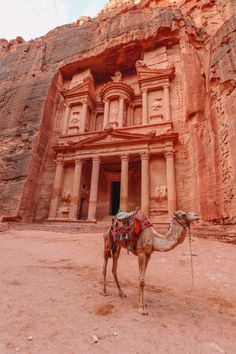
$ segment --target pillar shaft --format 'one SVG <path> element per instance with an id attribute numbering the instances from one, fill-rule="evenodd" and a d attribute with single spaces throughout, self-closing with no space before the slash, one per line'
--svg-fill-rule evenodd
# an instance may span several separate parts
<path id="1" fill-rule="evenodd" d="M 119 109 L 118 124 L 118 128 L 122 128 L 123 127 L 124 113 L 124 98 L 120 97 L 119 100 Z"/>
<path id="2" fill-rule="evenodd" d="M 86 126 L 87 112 L 88 106 L 87 102 L 83 102 L 81 117 L 80 128 L 80 133 L 84 133 L 85 131 Z"/>
<path id="3" fill-rule="evenodd" d="M 63 159 L 61 158 L 57 160 L 56 169 L 56 171 L 54 179 L 53 191 L 51 201 L 49 213 L 49 218 L 55 218 L 57 215 L 57 211 L 60 193 L 63 175 Z"/>
<path id="4" fill-rule="evenodd" d="M 165 86 L 164 89 L 164 109 L 165 119 L 166 121 L 170 121 L 171 120 L 171 116 L 170 101 L 170 95 L 169 86 Z"/>
<path id="5" fill-rule="evenodd" d="M 92 173 L 91 179 L 90 196 L 89 202 L 88 219 L 93 221 L 96 220 L 97 199 L 98 189 L 99 176 L 100 164 L 100 158 L 101 157 L 97 156 L 93 158 Z"/>
<path id="6" fill-rule="evenodd" d="M 103 129 L 106 129 L 108 127 L 109 121 L 109 114 L 110 104 L 108 100 L 105 100 L 104 111 L 104 118 L 103 125 Z"/>
<path id="7" fill-rule="evenodd" d="M 169 152 L 165 152 L 166 164 L 167 181 L 168 197 L 168 211 L 169 217 L 172 217 L 173 212 L 175 211 L 177 207 L 176 188 L 175 174 L 174 157 L 174 151 L 167 151 Z"/>
<path id="8" fill-rule="evenodd" d="M 143 90 L 142 93 L 142 125 L 147 125 L 148 123 L 148 92 L 147 90 Z"/>
<path id="9" fill-rule="evenodd" d="M 71 109 L 69 105 L 67 105 L 66 108 L 63 121 L 62 128 L 62 135 L 67 135 L 68 126 L 70 114 Z"/>
<path id="10" fill-rule="evenodd" d="M 83 162 L 82 164 L 82 159 L 79 158 L 75 160 L 75 167 L 73 180 L 73 184 L 72 197 L 70 205 L 69 216 L 70 219 L 77 219 L 77 215 L 79 202 L 80 196 L 81 181 L 82 173 L 82 168 Z"/>
<path id="11" fill-rule="evenodd" d="M 147 152 L 145 152 L 141 154 L 141 208 L 144 213 L 148 216 L 149 216 L 149 153 Z"/>
<path id="12" fill-rule="evenodd" d="M 128 181 L 129 173 L 128 175 L 129 167 L 129 159 L 128 155 L 122 155 L 121 158 L 121 183 L 120 202 L 120 206 L 121 210 L 126 211 L 128 211 Z"/>

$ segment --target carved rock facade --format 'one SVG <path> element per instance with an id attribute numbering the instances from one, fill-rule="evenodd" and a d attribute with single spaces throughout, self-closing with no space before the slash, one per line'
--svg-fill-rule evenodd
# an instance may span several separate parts
<path id="1" fill-rule="evenodd" d="M 126 210 L 141 206 L 152 218 L 167 218 L 176 208 L 199 211 L 202 221 L 222 225 L 234 225 L 236 220 L 236 50 L 236 10 L 234 1 L 213 0 L 151 1 L 110 1 L 97 17 L 56 28 L 45 36 L 27 43 L 20 39 L 9 42 L 0 39 L 0 113 L 1 141 L 0 210 L 2 217 L 20 219 L 28 222 L 47 219 L 82 220 L 101 220 L 121 206 Z"/>

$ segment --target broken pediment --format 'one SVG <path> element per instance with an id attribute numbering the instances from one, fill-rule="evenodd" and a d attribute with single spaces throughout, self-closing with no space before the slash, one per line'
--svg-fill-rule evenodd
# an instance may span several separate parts
<path id="1" fill-rule="evenodd" d="M 78 81 L 75 86 L 71 87 L 68 89 L 62 90 L 61 93 L 65 99 L 69 99 L 83 96 L 87 95 L 94 99 L 95 101 L 95 96 L 94 81 L 92 75 L 89 75 L 82 79 L 82 81 Z"/>
<path id="2" fill-rule="evenodd" d="M 175 74 L 175 65 L 173 64 L 168 65 L 165 69 L 152 69 L 148 67 L 144 61 L 140 60 L 139 59 L 136 63 L 136 68 L 138 80 L 142 82 L 143 81 L 147 81 L 155 79 L 156 80 L 167 79 L 171 80 L 174 78 Z"/>

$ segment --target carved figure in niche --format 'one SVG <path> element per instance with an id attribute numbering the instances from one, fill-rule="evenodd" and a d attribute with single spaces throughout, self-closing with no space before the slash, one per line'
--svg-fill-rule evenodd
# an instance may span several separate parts
<path id="1" fill-rule="evenodd" d="M 73 112 L 72 114 L 72 118 L 70 122 L 70 127 L 79 127 L 80 121 L 80 112 Z"/>
<path id="2" fill-rule="evenodd" d="M 89 194 L 89 189 L 87 185 L 83 184 L 81 187 L 80 193 L 80 197 L 83 198 L 88 198 Z"/>
<path id="3" fill-rule="evenodd" d="M 162 98 L 154 98 L 153 105 L 151 107 L 153 111 L 159 111 L 161 109 L 162 105 Z"/>
<path id="4" fill-rule="evenodd" d="M 112 109 L 110 123 L 110 127 L 114 128 L 115 127 L 118 125 L 118 108 L 116 107 Z"/>
<path id="5" fill-rule="evenodd" d="M 165 200 L 167 200 L 167 187 L 164 185 L 159 185 L 155 188 L 154 195 L 155 199 L 159 202 L 161 202 Z"/>
<path id="6" fill-rule="evenodd" d="M 122 80 L 122 73 L 120 71 L 116 71 L 118 72 L 115 72 L 114 76 L 111 77 L 112 81 L 115 82 L 121 82 Z"/>
<path id="7" fill-rule="evenodd" d="M 63 190 L 61 197 L 61 201 L 62 201 L 64 205 L 69 205 L 71 200 L 72 194 L 70 190 L 64 189 L 66 190 Z"/>

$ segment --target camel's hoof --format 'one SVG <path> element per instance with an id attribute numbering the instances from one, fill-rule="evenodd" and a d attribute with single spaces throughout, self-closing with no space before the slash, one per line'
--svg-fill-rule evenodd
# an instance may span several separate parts
<path id="1" fill-rule="evenodd" d="M 148 315 L 148 311 L 145 309 L 141 307 L 141 308 L 138 309 L 139 314 L 144 315 Z"/>
<path id="2" fill-rule="evenodd" d="M 125 295 L 127 294 L 125 294 L 122 292 L 120 292 L 119 295 L 119 297 L 124 298 L 128 297 Z"/>

